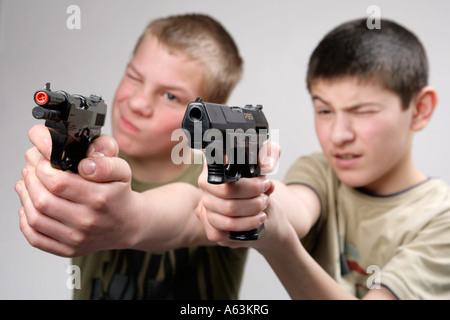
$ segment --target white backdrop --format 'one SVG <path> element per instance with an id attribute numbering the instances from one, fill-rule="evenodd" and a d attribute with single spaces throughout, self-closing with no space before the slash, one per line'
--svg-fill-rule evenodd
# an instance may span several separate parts
<path id="1" fill-rule="evenodd" d="M 221 22 L 234 37 L 244 60 L 244 77 L 229 100 L 230 105 L 262 104 L 271 128 L 280 130 L 280 143 L 283 148 L 279 171 L 273 178 L 281 179 L 289 166 L 297 157 L 320 149 L 314 133 L 312 108 L 304 80 L 309 55 L 325 33 L 344 21 L 367 16 L 367 6 L 375 4 L 380 8 L 382 17 L 394 19 L 407 27 L 419 36 L 427 49 L 431 67 L 430 83 L 436 87 L 440 96 L 438 108 L 429 126 L 416 136 L 414 153 L 418 166 L 429 176 L 440 177 L 450 183 L 450 153 L 447 140 L 450 136 L 450 91 L 448 87 L 450 80 L 450 52 L 448 24 L 450 1 L 426 0 L 369 1 L 361 0 L 326 1 L 270 0 L 147 0 L 92 1 L 64 0 L 0 0 L 0 145 L 2 151 L 0 193 L 3 207 L 0 217 L 0 299 L 70 299 L 71 291 L 66 287 L 68 260 L 31 248 L 19 230 L 17 211 L 20 205 L 14 187 L 24 165 L 24 151 L 31 146 L 27 137 L 27 130 L 37 122 L 31 115 L 34 92 L 50 80 L 53 89 L 83 94 L 100 93 L 109 105 L 112 101 L 114 93 L 138 36 L 151 19 L 167 15 L 193 12 L 210 14 Z M 288 299 L 288 295 L 264 259 L 256 251 L 251 251 L 240 296 L 241 299 Z M 69 30 L 66 23 L 70 16 L 66 10 L 72 4 L 80 7 L 80 29 Z M 109 120 L 103 132 L 110 133 Z"/>

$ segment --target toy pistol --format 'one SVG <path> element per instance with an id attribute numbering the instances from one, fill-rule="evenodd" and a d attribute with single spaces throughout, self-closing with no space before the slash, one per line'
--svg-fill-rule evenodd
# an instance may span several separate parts
<path id="1" fill-rule="evenodd" d="M 186 134 L 191 148 L 204 149 L 208 170 L 208 182 L 214 184 L 221 184 L 236 181 L 242 178 L 248 178 L 260 176 L 261 172 L 258 162 L 258 153 L 262 145 L 268 138 L 268 123 L 262 111 L 262 106 L 247 105 L 243 108 L 203 102 L 201 98 L 197 99 L 188 105 L 182 124 L 182 128 L 187 130 Z M 240 232 L 230 231 L 230 239 L 237 240 L 257 240 L 262 234 L 264 230 L 264 223 L 257 229 Z"/>
<path id="2" fill-rule="evenodd" d="M 87 150 L 91 142 L 101 134 L 101 128 L 104 124 L 105 120 L 107 107 L 101 96 L 91 94 L 88 98 L 81 95 L 72 95 L 62 91 L 51 91 L 50 87 L 50 83 L 46 83 L 45 88 L 37 91 L 34 95 L 34 101 L 38 106 L 34 107 L 31 114 L 37 119 L 45 119 L 45 126 L 49 128 L 52 140 L 52 144 L 51 163 L 53 167 L 64 170 L 68 170 L 78 173 L 78 164 L 86 155 Z"/>

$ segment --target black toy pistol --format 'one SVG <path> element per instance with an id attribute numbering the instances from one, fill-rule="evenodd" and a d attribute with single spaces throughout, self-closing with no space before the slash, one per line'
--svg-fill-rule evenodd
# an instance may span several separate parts
<path id="1" fill-rule="evenodd" d="M 81 95 L 72 95 L 64 91 L 51 91 L 50 87 L 50 83 L 46 83 L 45 88 L 37 91 L 34 95 L 34 101 L 38 106 L 34 107 L 31 114 L 37 119 L 45 119 L 45 126 L 49 128 L 52 140 L 52 144 L 51 163 L 53 167 L 64 170 L 69 170 L 76 173 L 78 172 L 78 164 L 86 155 L 87 150 L 91 142 L 101 134 L 101 128 L 105 122 L 107 106 L 101 97 L 93 94 L 89 97 L 85 97 Z"/>
<path id="2" fill-rule="evenodd" d="M 188 105 L 181 127 L 186 130 L 186 134 L 191 148 L 204 149 L 208 170 L 208 182 L 214 184 L 226 183 L 236 181 L 242 178 L 248 178 L 260 176 L 261 172 L 258 162 L 258 153 L 262 145 L 268 138 L 268 123 L 262 111 L 262 106 L 247 105 L 243 108 L 203 102 L 200 97 Z M 263 224 L 257 229 L 241 232 L 230 232 L 230 239 L 237 240 L 256 240 L 262 235 L 264 228 Z"/>

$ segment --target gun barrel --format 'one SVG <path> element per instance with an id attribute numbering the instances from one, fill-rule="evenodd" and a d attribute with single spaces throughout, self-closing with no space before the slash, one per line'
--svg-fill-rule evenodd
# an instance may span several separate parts
<path id="1" fill-rule="evenodd" d="M 61 111 L 49 109 L 38 106 L 33 108 L 32 113 L 33 117 L 37 119 L 42 119 L 54 121 L 60 121 L 61 119 Z"/>
<path id="2" fill-rule="evenodd" d="M 194 105 L 190 108 L 189 113 L 189 118 L 192 122 L 201 121 L 203 117 L 203 110 L 197 106 Z"/>
<path id="3" fill-rule="evenodd" d="M 60 92 L 55 92 L 48 90 L 40 90 L 36 92 L 34 96 L 34 100 L 38 105 L 43 106 L 48 106 L 57 105 L 62 103 L 66 100 L 66 96 Z"/>

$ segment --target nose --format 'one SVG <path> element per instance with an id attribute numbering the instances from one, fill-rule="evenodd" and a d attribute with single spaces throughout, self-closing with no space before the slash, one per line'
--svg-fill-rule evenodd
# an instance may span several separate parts
<path id="1" fill-rule="evenodd" d="M 130 109 L 131 110 L 135 113 L 140 115 L 144 117 L 150 117 L 153 113 L 153 109 L 152 105 L 153 105 L 152 99 L 150 93 L 146 92 L 145 88 L 140 87 L 142 88 L 137 89 L 133 95 L 129 97 L 128 101 L 128 105 Z"/>
<path id="2" fill-rule="evenodd" d="M 346 115 L 338 113 L 333 121 L 332 128 L 330 132 L 330 139 L 333 144 L 340 146 L 352 141 L 355 139 L 355 134 L 352 127 L 351 120 Z"/>

